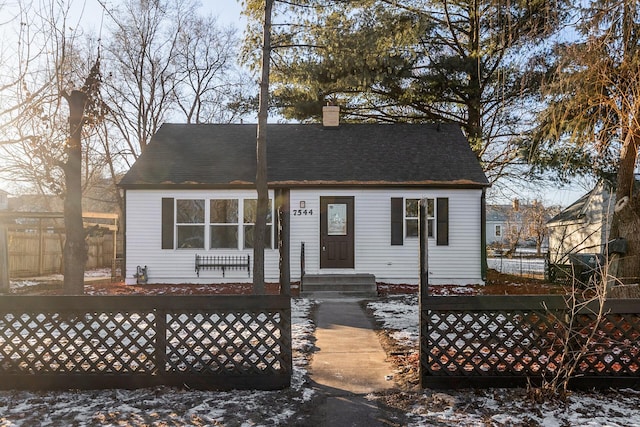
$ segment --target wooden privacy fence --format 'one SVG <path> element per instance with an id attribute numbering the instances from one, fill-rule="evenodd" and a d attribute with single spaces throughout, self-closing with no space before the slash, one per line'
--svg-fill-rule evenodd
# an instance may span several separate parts
<path id="1" fill-rule="evenodd" d="M 8 236 L 9 271 L 10 277 L 28 277 L 46 274 L 62 273 L 63 246 L 65 237 L 61 229 L 54 232 L 41 234 L 18 231 L 9 231 Z M 113 262 L 113 238 L 108 234 L 96 236 L 91 236 L 87 238 L 88 259 L 85 268 L 90 269 L 111 267 Z"/>
<path id="2" fill-rule="evenodd" d="M 63 273 L 62 268 L 63 251 L 65 236 L 62 213 L 50 212 L 10 212 L 0 212 L 0 227 L 5 227 L 7 234 L 8 268 L 10 277 L 25 277 L 56 273 Z M 89 234 L 86 240 L 88 257 L 85 269 L 106 268 L 111 268 L 117 254 L 118 226 L 118 214 L 83 212 L 83 223 L 86 230 Z"/>
<path id="3" fill-rule="evenodd" d="M 529 380 L 538 384 L 544 377 L 551 378 L 563 362 L 569 361 L 573 353 L 563 351 L 571 318 L 572 319 L 570 347 L 574 351 L 593 331 L 595 339 L 589 341 L 587 353 L 578 361 L 577 368 L 570 383 L 572 387 L 640 387 L 640 299 L 612 299 L 606 301 L 604 318 L 597 323 L 594 305 L 584 307 L 572 317 L 563 296 L 557 295 L 539 296 L 484 296 L 422 297 L 420 313 L 421 334 L 420 349 L 421 380 L 423 387 L 439 388 L 512 386 L 524 386 Z"/>
<path id="4" fill-rule="evenodd" d="M 292 366 L 290 297 L 269 295 L 265 296 L 1 296 L 0 301 L 0 389 L 134 388 L 161 385 L 185 386 L 202 389 L 280 389 L 290 385 Z"/>

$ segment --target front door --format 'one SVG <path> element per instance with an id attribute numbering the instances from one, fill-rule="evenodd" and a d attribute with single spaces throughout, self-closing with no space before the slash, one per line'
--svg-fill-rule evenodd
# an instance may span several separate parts
<path id="1" fill-rule="evenodd" d="M 354 197 L 320 197 L 320 204 L 321 208 L 320 215 L 320 269 L 339 268 L 354 268 Z"/>

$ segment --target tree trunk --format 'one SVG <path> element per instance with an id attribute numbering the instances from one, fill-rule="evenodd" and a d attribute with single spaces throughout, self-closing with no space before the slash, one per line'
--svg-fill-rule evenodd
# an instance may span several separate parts
<path id="1" fill-rule="evenodd" d="M 627 251 L 619 260 L 616 276 L 621 283 L 637 283 L 640 278 L 640 192 L 636 189 L 634 172 L 637 159 L 638 147 L 640 143 L 640 128 L 636 132 L 630 130 L 624 140 L 624 144 L 621 151 L 619 168 L 617 176 L 616 195 L 616 206 L 624 206 L 615 209 L 611 226 L 610 239 L 623 238 L 627 240 Z M 628 200 L 625 205 L 623 198 Z"/>
<path id="2" fill-rule="evenodd" d="M 264 240 L 266 229 L 266 222 L 268 206 L 267 159 L 267 127 L 269 96 L 269 80 L 271 44 L 270 38 L 271 28 L 271 16 L 273 0 L 266 0 L 265 5 L 263 31 L 262 62 L 262 69 L 260 85 L 256 150 L 256 169 L 257 211 L 254 232 L 253 294 L 265 294 L 264 270 Z"/>
<path id="3" fill-rule="evenodd" d="M 69 120 L 69 128 L 70 134 L 66 149 L 67 159 L 63 167 L 65 178 L 65 185 L 66 191 L 64 203 L 64 218 L 66 239 L 64 249 L 64 282 L 63 287 L 64 293 L 68 295 L 83 294 L 84 290 L 84 271 L 87 258 L 87 252 L 85 244 L 85 234 L 82 215 L 82 190 L 81 186 L 82 178 L 81 164 L 82 160 L 81 137 L 85 108 L 87 101 L 87 97 L 82 91 L 74 90 L 66 97 L 69 104 L 70 113 Z"/>
<path id="4" fill-rule="evenodd" d="M 481 158 L 483 147 L 482 139 L 483 135 L 482 124 L 482 82 L 481 67 L 480 26 L 480 17 L 479 6 L 476 2 L 469 5 L 469 20 L 471 27 L 469 33 L 470 37 L 469 42 L 469 51 L 473 54 L 467 59 L 469 68 L 468 96 L 466 103 L 467 111 L 467 124 L 466 129 L 471 147 L 479 159 Z"/>

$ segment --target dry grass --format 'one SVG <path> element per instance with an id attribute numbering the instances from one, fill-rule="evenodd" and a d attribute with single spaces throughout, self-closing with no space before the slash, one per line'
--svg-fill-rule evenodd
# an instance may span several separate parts
<path id="1" fill-rule="evenodd" d="M 214 284 L 161 284 L 127 285 L 122 282 L 112 283 L 89 283 L 85 285 L 85 294 L 90 295 L 248 295 L 252 293 L 252 285 L 248 283 Z M 568 292 L 562 285 L 552 284 L 543 280 L 523 277 L 500 273 L 494 270 L 488 270 L 487 284 L 466 286 L 452 285 L 445 285 L 429 286 L 429 292 L 433 295 L 514 295 L 537 294 L 559 294 Z M 34 295 L 62 295 L 62 281 L 51 281 L 11 290 L 11 294 Z M 416 294 L 420 288 L 416 285 L 378 283 L 378 295 L 383 297 L 387 295 L 406 294 Z M 266 283 L 266 294 L 279 294 L 279 283 Z M 291 282 L 291 292 L 294 297 L 299 296 L 299 282 Z M 634 290 L 640 294 L 640 290 Z M 635 291 L 630 288 L 629 292 Z"/>

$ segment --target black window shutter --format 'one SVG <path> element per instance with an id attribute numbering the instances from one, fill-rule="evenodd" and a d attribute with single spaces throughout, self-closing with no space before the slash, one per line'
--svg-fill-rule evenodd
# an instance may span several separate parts
<path id="1" fill-rule="evenodd" d="M 436 217 L 437 225 L 437 245 L 449 245 L 449 222 L 448 218 L 449 214 L 448 202 L 448 198 L 437 198 L 437 219 Z"/>
<path id="2" fill-rule="evenodd" d="M 274 211 L 274 217 L 272 229 L 274 236 L 274 242 L 273 249 L 279 249 L 279 247 L 281 232 L 280 228 L 281 216 L 283 213 L 278 205 L 279 203 L 278 197 L 274 197 L 274 201 L 276 205 Z"/>
<path id="3" fill-rule="evenodd" d="M 162 249 L 174 249 L 174 198 L 162 198 L 162 215 L 161 219 L 162 223 Z"/>
<path id="4" fill-rule="evenodd" d="M 391 245 L 403 245 L 403 208 L 404 198 L 391 198 Z"/>

